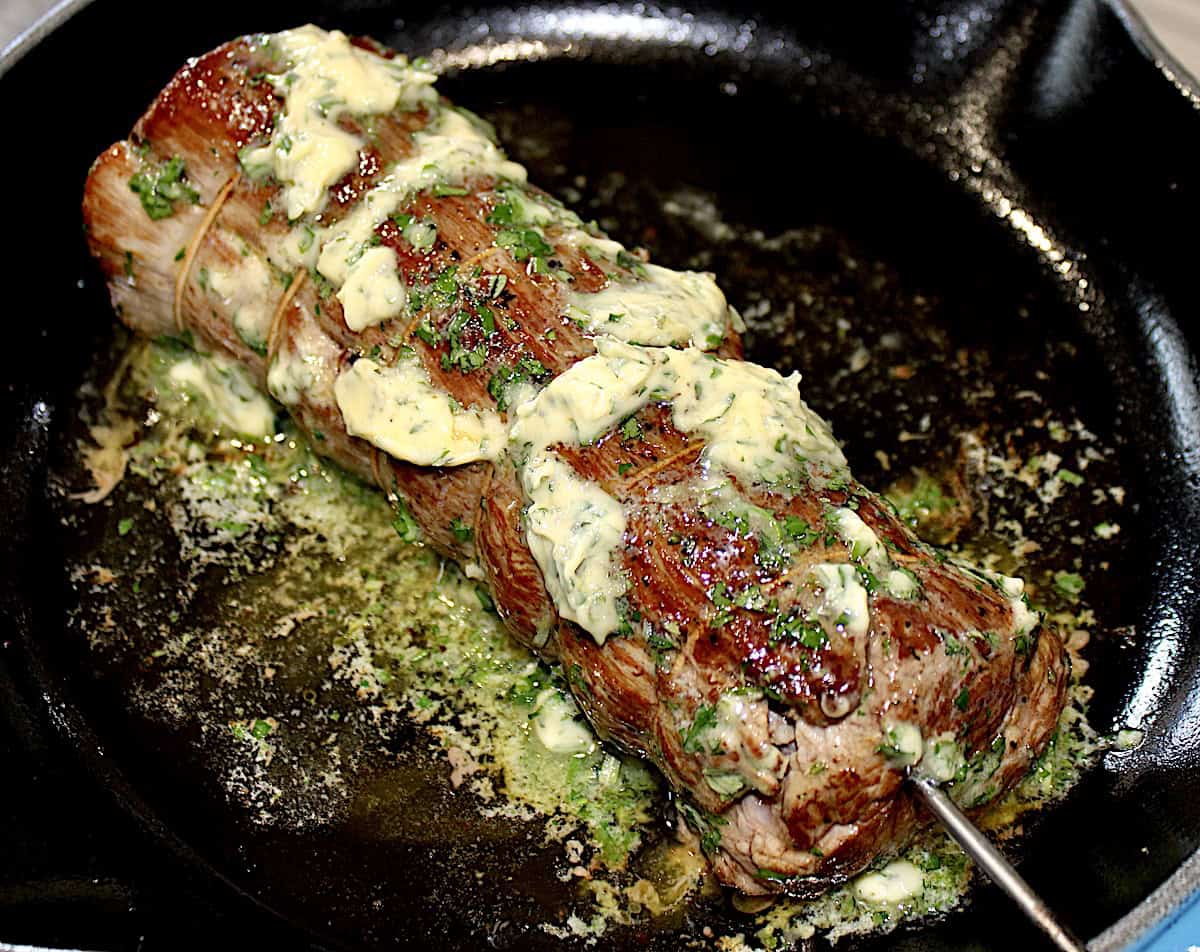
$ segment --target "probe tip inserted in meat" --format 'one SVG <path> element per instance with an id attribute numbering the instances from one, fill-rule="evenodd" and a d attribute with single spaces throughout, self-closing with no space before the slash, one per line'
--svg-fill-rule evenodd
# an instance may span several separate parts
<path id="1" fill-rule="evenodd" d="M 1069 952 L 1086 952 L 1086 946 L 1056 919 L 1047 905 L 987 838 L 962 812 L 949 796 L 932 780 L 912 775 L 909 779 L 911 789 L 953 838 L 995 884 L 1000 887 L 1047 936 L 1057 948 Z"/>

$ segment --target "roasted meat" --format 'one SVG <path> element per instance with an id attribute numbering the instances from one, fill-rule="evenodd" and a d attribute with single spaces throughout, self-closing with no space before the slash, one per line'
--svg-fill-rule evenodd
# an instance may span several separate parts
<path id="1" fill-rule="evenodd" d="M 1028 606 L 1020 581 L 975 570 L 918 542 L 886 501 L 855 482 L 829 429 L 800 399 L 797 380 L 740 360 L 739 320 L 709 275 L 668 271 L 629 251 L 526 182 L 524 169 L 503 157 L 485 124 L 437 96 L 430 71 L 371 43 L 310 28 L 238 39 L 186 64 L 132 130 L 95 161 L 83 203 L 89 243 L 107 277 L 116 313 L 140 334 L 186 337 L 199 349 L 240 365 L 288 410 L 318 452 L 383 489 L 426 541 L 484 583 L 515 637 L 561 667 L 580 705 L 603 736 L 660 767 L 724 883 L 751 894 L 815 895 L 897 846 L 923 821 L 902 783 L 908 768 L 946 780 L 959 802 L 976 809 L 1013 786 L 1048 740 L 1063 708 L 1069 666 L 1059 639 Z"/>

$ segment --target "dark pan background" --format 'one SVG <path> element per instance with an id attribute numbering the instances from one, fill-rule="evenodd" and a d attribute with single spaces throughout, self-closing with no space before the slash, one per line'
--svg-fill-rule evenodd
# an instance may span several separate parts
<path id="1" fill-rule="evenodd" d="M 504 894 L 424 896 L 428 884 L 450 873 L 415 849 L 397 858 L 388 916 L 374 920 L 360 895 L 346 844 L 277 844 L 240 842 L 215 814 L 153 768 L 165 752 L 142 750 L 104 703 L 64 633 L 63 547 L 46 498 L 49 456 L 84 371 L 108 333 L 110 315 L 80 242 L 78 200 L 88 162 L 126 129 L 182 61 L 239 33 L 283 28 L 308 19 L 378 38 L 409 51 L 479 49 L 511 37 L 541 40 L 540 61 L 448 78 L 444 91 L 481 110 L 519 98 L 524 81 L 544 83 L 558 108 L 621 118 L 605 128 L 633 144 L 665 114 L 689 147 L 626 157 L 624 169 L 663 174 L 663 163 L 765 203 L 771 196 L 745 187 L 747 174 L 770 177 L 787 195 L 814 194 L 813 204 L 891 252 L 895 265 L 942 283 L 948 295 L 980 294 L 980 323 L 999 313 L 988 300 L 1035 288 L 1052 328 L 1078 341 L 1080 358 L 1060 382 L 1110 430 L 1140 508 L 1115 590 L 1139 634 L 1132 649 L 1098 648 L 1096 724 L 1144 726 L 1147 741 L 1134 752 L 1111 756 L 1023 842 L 1024 872 L 1078 932 L 1094 936 L 1128 913 L 1200 846 L 1200 638 L 1197 633 L 1200 538 L 1200 395 L 1195 350 L 1200 330 L 1195 221 L 1200 220 L 1200 118 L 1194 92 L 1146 57 L 1113 7 L 1101 1 L 758 5 L 753 15 L 717 4 L 692 4 L 682 11 L 621 4 L 463 7 L 395 2 L 252 4 L 218 0 L 200 7 L 98 1 L 85 7 L 0 79 L 0 106 L 7 121 L 0 157 L 7 200 L 3 235 L 7 342 L 0 350 L 0 536 L 0 940 L 110 949 L 231 947 L 329 942 L 351 946 L 478 948 L 485 939 L 470 923 L 503 913 Z M 932 927 L 842 948 L 923 950 L 1008 949 L 1037 939 L 991 888 L 982 888 L 967 911 Z M 738 86 L 733 105 L 709 108 L 720 96 L 730 82 Z"/>

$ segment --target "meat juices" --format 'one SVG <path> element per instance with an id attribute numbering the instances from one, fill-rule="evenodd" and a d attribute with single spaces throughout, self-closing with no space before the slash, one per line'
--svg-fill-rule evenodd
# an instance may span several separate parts
<path id="1" fill-rule="evenodd" d="M 369 43 L 307 27 L 282 34 L 240 38 L 186 64 L 130 134 L 97 158 L 85 187 L 84 210 L 89 240 L 122 321 L 145 335 L 188 335 L 198 349 L 235 359 L 290 412 L 318 452 L 383 489 L 418 524 L 426 542 L 484 582 L 515 638 L 561 666 L 582 709 L 604 737 L 653 761 L 687 802 L 683 810 L 724 883 L 749 894 L 817 895 L 898 846 L 924 821 L 902 785 L 907 768 L 938 776 L 966 808 L 982 807 L 1017 783 L 1054 732 L 1065 700 L 1069 666 L 1061 641 L 1028 606 L 1021 582 L 959 564 L 917 540 L 885 500 L 856 483 L 827 427 L 800 399 L 797 380 L 739 360 L 738 319 L 709 275 L 670 271 L 641 260 L 526 182 L 524 169 L 504 158 L 482 123 L 436 96 L 430 72 Z"/>

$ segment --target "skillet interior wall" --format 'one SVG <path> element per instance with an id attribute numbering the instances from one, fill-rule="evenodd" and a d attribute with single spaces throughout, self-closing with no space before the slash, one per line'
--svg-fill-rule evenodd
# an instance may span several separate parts
<path id="1" fill-rule="evenodd" d="M 8 155 L 8 181 L 29 184 L 13 190 L 9 262 L 29 261 L 28 275 L 12 280 L 14 320 L 6 360 L 6 444 L 16 450 L 5 459 L 10 548 L 5 609 L 38 653 L 35 688 L 64 698 L 59 725 L 87 739 L 86 724 L 106 722 L 102 707 L 76 723 L 75 703 L 91 691 L 56 635 L 61 557 L 40 530 L 47 428 L 61 425 L 61 412 L 108 325 L 108 311 L 76 240 L 78 189 L 88 160 L 126 128 L 184 57 L 249 29 L 282 27 L 304 17 L 304 10 L 257 11 L 251 24 L 230 5 L 211 7 L 192 32 L 164 34 L 152 7 L 95 5 L 5 79 L 3 97 L 15 129 L 42 130 L 35 163 L 26 155 Z M 1195 531 L 1194 484 L 1186 483 L 1193 460 L 1172 446 L 1195 409 L 1179 403 L 1191 369 L 1163 351 L 1172 312 L 1189 300 L 1179 252 L 1160 227 L 1136 229 L 1138 212 L 1175 213 L 1160 191 L 1163 175 L 1185 185 L 1180 207 L 1190 208 L 1185 175 L 1157 167 L 1149 155 L 1195 155 L 1194 137 L 1167 150 L 1118 148 L 1124 174 L 1116 202 L 1125 234 L 1145 236 L 1137 243 L 1098 245 L 1090 263 L 1103 297 L 1079 329 L 1096 337 L 1098 354 L 1124 387 L 1119 401 L 1104 387 L 1082 388 L 1079 395 L 1102 420 L 1117 406 L 1133 467 L 1146 471 L 1150 501 L 1136 584 L 1143 630 L 1164 635 L 1137 659 L 1143 666 L 1155 648 L 1190 631 L 1194 577 L 1181 558 L 1151 572 L 1155 557 L 1186 553 Z M 923 139 L 919 121 L 894 136 L 902 145 L 849 148 L 857 133 L 832 146 L 785 121 L 745 128 L 746 149 L 786 176 L 782 208 L 799 209 L 815 221 L 823 195 L 849 226 L 871 229 L 873 212 L 889 201 L 872 231 L 910 273 L 927 275 L 951 295 L 972 294 L 969 276 L 989 273 L 960 242 L 936 240 L 971 220 L 972 252 L 1005 262 L 984 286 L 989 294 L 1008 294 L 1010 281 L 1028 286 L 1043 265 L 982 213 L 976 196 L 937 182 L 930 171 L 949 159 L 935 150 L 919 160 L 902 157 Z M 1159 672 L 1164 704 L 1182 725 L 1094 778 L 1032 839 L 1029 873 L 1084 924 L 1096 930 L 1131 906 L 1196 845 L 1200 819 L 1182 781 L 1192 763 L 1180 754 L 1188 748 L 1187 670 L 1168 666 Z M 827 21 L 797 27 L 810 46 L 769 50 L 770 15 L 764 15 L 757 43 L 736 56 L 594 41 L 593 59 L 627 60 L 612 74 L 656 62 L 644 75 L 647 90 L 663 89 L 684 63 L 710 87 L 736 80 L 745 103 L 756 84 L 791 89 L 806 120 L 833 107 L 874 135 L 886 132 L 872 111 L 893 121 L 906 114 L 896 103 L 863 103 L 869 83 L 908 85 L 915 57 L 925 58 L 927 89 L 954 85 L 960 73 L 985 61 L 997 37 L 1018 28 L 1020 16 L 997 5 L 947 61 L 926 39 L 939 10 L 897 7 L 891 27 L 865 36 L 845 22 Z M 1053 50 L 1046 32 L 1009 80 L 1022 93 L 1005 117 L 1022 174 L 1056 199 L 1041 206 L 1075 235 L 1088 235 L 1101 221 L 1080 210 L 1097 195 L 1058 170 L 1105 167 L 1109 152 L 1063 161 L 1074 145 L 1051 116 L 1029 121 L 1026 100 L 1040 89 L 1037 62 Z M 431 39 L 475 37 L 480 19 L 420 9 L 397 29 L 394 8 L 379 5 L 313 13 L 318 20 L 420 49 Z M 1193 118 L 1142 60 L 1126 55 L 1105 67 L 1136 80 L 1141 103 L 1163 101 L 1161 120 L 1173 129 L 1195 130 Z M 81 62 L 104 95 L 68 118 L 29 91 L 57 88 L 63 62 Z M 1135 666 L 1113 659 L 1099 704 L 1103 715 L 1116 714 L 1137 685 Z M 520 97 L 520 82 L 483 84 L 464 78 L 460 86 L 473 106 Z M 117 762 L 146 782 L 147 763 L 115 733 L 101 737 Z M 955 947 L 965 925 L 953 922 L 928 935 L 900 940 L 909 948 Z M 1074 881 L 1054 875 L 1059 858 L 1084 843 L 1088 875 Z M 972 930 L 1007 913 L 986 893 L 975 906 Z M 552 21 L 517 16 L 491 19 L 525 31 L 550 29 Z M 1107 85 L 1086 87 L 1083 101 L 1099 109 Z M 1069 113 L 1076 129 L 1094 129 L 1087 108 Z M 1048 169 L 1037 136 L 1058 147 Z M 822 161 L 817 150 L 836 148 L 847 163 Z M 615 96 L 606 106 L 617 116 L 632 103 Z M 678 156 L 704 173 L 704 154 Z M 167 801 L 153 805 L 186 829 Z M 1139 206 L 1137 194 L 1148 187 L 1157 202 Z M 533 65 L 514 72 L 514 80 L 539 76 Z M 1146 119 L 1135 128 L 1145 137 L 1160 127 Z M 841 189 L 813 174 L 840 175 Z M 661 107 L 651 92 L 641 112 Z M 1156 381 L 1170 369 L 1173 391 Z M 943 254 L 930 257 L 920 252 L 935 243 Z M 442 22 L 441 33 L 415 21 Z M 1103 821 L 1118 809 L 1123 823 Z M 1056 321 L 1073 322 L 1060 307 Z M 108 782 L 107 768 L 91 765 Z"/>

